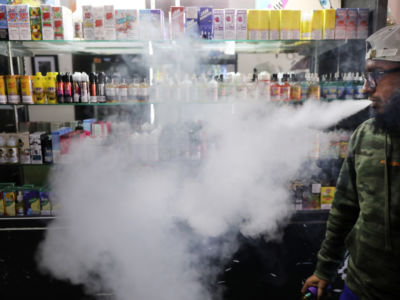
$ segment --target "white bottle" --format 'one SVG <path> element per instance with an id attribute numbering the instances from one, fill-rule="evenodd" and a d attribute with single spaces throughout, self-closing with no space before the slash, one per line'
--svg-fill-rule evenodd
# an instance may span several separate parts
<path id="1" fill-rule="evenodd" d="M 270 75 L 268 72 L 264 71 L 258 75 L 258 95 L 261 101 L 270 101 L 270 85 L 271 87 L 270 79 Z"/>

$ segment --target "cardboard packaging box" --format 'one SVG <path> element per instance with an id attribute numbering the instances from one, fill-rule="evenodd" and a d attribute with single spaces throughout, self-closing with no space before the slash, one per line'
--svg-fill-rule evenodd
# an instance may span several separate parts
<path id="1" fill-rule="evenodd" d="M 30 137 L 29 132 L 23 132 L 16 134 L 16 136 L 18 143 L 18 147 L 19 159 L 21 164 L 31 164 L 31 160 L 30 141 Z"/>
<path id="2" fill-rule="evenodd" d="M 169 14 L 170 24 L 170 38 L 173 39 L 180 39 L 184 37 L 184 24 L 185 20 L 184 7 L 182 6 L 171 6 Z"/>
<path id="3" fill-rule="evenodd" d="M 115 13 L 114 6 L 112 5 L 105 5 L 104 8 L 104 39 L 107 40 L 116 40 L 116 28 Z"/>
<path id="4" fill-rule="evenodd" d="M 341 39 L 345 39 L 346 37 L 346 25 L 347 13 L 347 9 L 345 8 L 338 8 L 340 9 L 336 9 L 335 31 L 335 38 L 336 40 Z"/>
<path id="5" fill-rule="evenodd" d="M 335 191 L 335 187 L 321 187 L 321 209 L 331 209 L 332 204 L 334 197 Z"/>
<path id="6" fill-rule="evenodd" d="M 261 40 L 268 40 L 269 38 L 270 30 L 269 32 L 270 26 L 270 12 L 266 10 L 259 10 L 258 13 L 258 22 L 259 34 L 258 39 Z"/>
<path id="7" fill-rule="evenodd" d="M 236 10 L 234 9 L 225 9 L 224 28 L 225 28 L 224 39 L 227 40 L 235 40 L 236 38 Z"/>
<path id="8" fill-rule="evenodd" d="M 64 134 L 72 131 L 71 128 L 65 127 L 64 127 L 52 132 L 51 131 L 52 139 L 52 144 L 53 158 L 53 162 L 55 163 L 60 162 L 61 158 L 61 153 L 60 136 L 62 136 Z"/>
<path id="9" fill-rule="evenodd" d="M 291 10 L 280 10 L 280 22 L 281 26 L 280 31 L 280 38 L 283 40 L 290 40 L 291 38 L 291 31 L 292 23 L 291 19 L 292 17 Z"/>
<path id="10" fill-rule="evenodd" d="M 94 20 L 93 7 L 90 5 L 83 5 L 82 8 L 83 28 L 83 35 L 85 40 L 95 40 L 94 30 L 95 24 Z"/>
<path id="11" fill-rule="evenodd" d="M 311 40 L 312 24 L 312 14 L 307 12 L 303 12 L 305 13 L 302 13 L 301 26 L 301 39 L 304 40 Z"/>
<path id="12" fill-rule="evenodd" d="M 198 17 L 199 9 L 198 7 L 185 7 L 185 36 L 193 38 L 196 38 L 200 36 L 199 29 Z"/>
<path id="13" fill-rule="evenodd" d="M 164 35 L 165 37 L 164 30 L 164 13 L 162 10 L 158 9 L 152 9 L 151 12 L 151 30 L 152 28 L 151 35 L 151 39 L 154 40 L 164 40 Z"/>
<path id="14" fill-rule="evenodd" d="M 126 27 L 127 39 L 130 40 L 139 40 L 139 29 L 140 31 L 139 25 L 138 10 L 134 9 L 129 9 L 127 10 L 126 11 Z"/>
<path id="15" fill-rule="evenodd" d="M 8 31 L 7 12 L 7 6 L 4 4 L 0 4 L 0 40 L 8 40 L 9 36 L 8 35 Z"/>
<path id="16" fill-rule="evenodd" d="M 213 39 L 218 40 L 224 40 L 225 27 L 224 26 L 225 13 L 224 9 L 214 9 L 213 12 Z"/>
<path id="17" fill-rule="evenodd" d="M 359 39 L 366 39 L 368 36 L 369 16 L 369 9 L 367 8 L 360 8 L 358 9 L 357 28 L 357 34 L 356 38 Z"/>
<path id="18" fill-rule="evenodd" d="M 117 40 L 127 40 L 127 19 L 126 10 L 121 9 L 117 9 L 118 10 L 115 10 L 116 30 L 116 36 Z"/>
<path id="19" fill-rule="evenodd" d="M 36 132 L 31 134 L 30 133 L 29 139 L 30 145 L 31 159 L 31 163 L 34 164 L 43 164 L 43 159 L 41 143 L 41 136 L 46 133 L 42 132 Z"/>
<path id="20" fill-rule="evenodd" d="M 270 14 L 269 31 L 269 39 L 272 40 L 280 40 L 280 26 L 281 28 L 280 19 L 280 11 L 278 10 L 269 10 Z"/>
<path id="21" fill-rule="evenodd" d="M 18 5 L 18 18 L 19 32 L 20 40 L 31 40 L 31 30 L 29 12 L 29 6 L 27 5 Z"/>
<path id="22" fill-rule="evenodd" d="M 236 17 L 236 40 L 247 40 L 247 15 L 247 10 L 245 9 L 237 9 L 235 19 Z"/>
<path id="23" fill-rule="evenodd" d="M 104 6 L 95 6 L 94 8 L 93 6 L 94 25 L 94 39 L 97 40 L 104 40 Z"/>
<path id="24" fill-rule="evenodd" d="M 323 36 L 323 10 L 314 10 L 312 15 L 311 28 L 312 30 L 311 35 L 311 39 L 314 40 L 321 40 Z"/>
<path id="25" fill-rule="evenodd" d="M 259 23 L 258 19 L 259 17 L 258 10 L 249 9 L 247 12 L 247 19 L 248 39 L 251 40 L 258 40 Z"/>
<path id="26" fill-rule="evenodd" d="M 212 39 L 213 37 L 213 11 L 212 7 L 200 7 L 199 12 L 199 18 L 198 16 L 199 24 L 200 36 L 205 39 Z"/>
<path id="27" fill-rule="evenodd" d="M 19 16 L 18 17 L 19 11 L 16 5 L 7 5 L 7 17 L 8 29 L 9 39 L 12 40 L 19 40 L 20 38 L 19 30 L 19 26 L 18 22 Z"/>
<path id="28" fill-rule="evenodd" d="M 53 6 L 52 8 L 53 12 L 54 24 L 54 38 L 57 40 L 73 40 L 74 35 L 74 31 L 72 19 L 72 14 L 71 10 L 65 7 L 59 6 Z"/>
<path id="29" fill-rule="evenodd" d="M 357 29 L 358 13 L 358 9 L 356 8 L 349 8 L 347 9 L 346 22 L 346 39 L 355 39 L 357 36 Z"/>
<path id="30" fill-rule="evenodd" d="M 330 40 L 335 39 L 335 26 L 336 10 L 334 9 L 325 9 L 324 12 L 323 31 L 323 39 L 328 40 L 326 39 Z"/>
<path id="31" fill-rule="evenodd" d="M 41 12 L 40 7 L 30 7 L 30 19 L 31 35 L 31 39 L 34 40 L 42 40 L 42 29 Z"/>
<path id="32" fill-rule="evenodd" d="M 299 10 L 293 10 L 291 11 L 291 15 L 290 38 L 293 40 L 300 40 L 301 36 L 301 11 Z"/>
<path id="33" fill-rule="evenodd" d="M 54 40 L 54 21 L 53 17 L 52 6 L 50 5 L 42 5 L 40 6 L 41 12 L 42 32 L 42 36 L 43 40 Z"/>

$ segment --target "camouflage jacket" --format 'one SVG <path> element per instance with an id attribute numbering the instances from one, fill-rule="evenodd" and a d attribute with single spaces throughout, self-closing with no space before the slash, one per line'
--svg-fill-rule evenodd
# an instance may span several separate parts
<path id="1" fill-rule="evenodd" d="M 386 133 L 375 129 L 372 118 L 359 126 L 352 136 L 349 143 L 348 155 L 343 164 L 338 181 L 335 196 L 327 225 L 326 235 L 319 252 L 317 265 L 314 274 L 323 279 L 331 281 L 344 257 L 345 249 L 349 250 L 349 259 L 346 282 L 350 289 L 361 299 L 370 299 L 389 300 L 400 299 L 400 133 Z"/>

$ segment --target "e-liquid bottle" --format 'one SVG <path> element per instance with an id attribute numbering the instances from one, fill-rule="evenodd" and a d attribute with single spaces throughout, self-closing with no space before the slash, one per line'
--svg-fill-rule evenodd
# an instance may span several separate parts
<path id="1" fill-rule="evenodd" d="M 290 74 L 283 74 L 282 78 L 281 89 L 281 100 L 286 102 L 290 100 L 290 89 L 291 87 L 289 81 L 288 83 L 289 75 Z"/>
<path id="2" fill-rule="evenodd" d="M 278 73 L 277 75 L 276 73 L 272 75 L 271 84 L 271 101 L 280 101 L 281 99 L 281 85 L 279 84 L 278 77 Z"/>
<path id="3" fill-rule="evenodd" d="M 81 74 L 80 72 L 76 72 L 72 75 L 73 81 L 73 102 L 78 103 L 80 102 L 80 98 L 81 94 L 80 90 Z"/>
<path id="4" fill-rule="evenodd" d="M 68 103 L 72 103 L 72 86 L 71 82 L 70 73 L 66 73 L 63 77 L 64 89 L 64 102 Z"/>
<path id="5" fill-rule="evenodd" d="M 90 98 L 90 103 L 96 103 L 97 101 L 97 75 L 93 72 L 89 74 L 89 87 L 90 95 L 89 100 Z"/>
<path id="6" fill-rule="evenodd" d="M 98 75 L 97 84 L 97 100 L 102 103 L 106 102 L 105 84 L 105 80 L 106 76 L 104 72 L 100 72 Z"/>
<path id="7" fill-rule="evenodd" d="M 58 103 L 64 103 L 64 87 L 63 76 L 65 76 L 61 73 L 59 73 L 56 78 L 57 82 L 56 93 L 57 95 L 57 99 Z"/>

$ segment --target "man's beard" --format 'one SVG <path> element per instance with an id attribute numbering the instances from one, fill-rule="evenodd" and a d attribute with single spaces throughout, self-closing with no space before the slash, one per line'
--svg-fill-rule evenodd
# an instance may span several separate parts
<path id="1" fill-rule="evenodd" d="M 400 89 L 395 92 L 395 93 L 388 102 L 383 108 L 383 112 L 377 112 L 374 108 L 370 107 L 370 111 L 371 117 L 374 117 L 374 124 L 376 128 L 386 131 L 400 131 Z"/>

